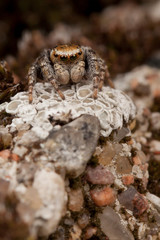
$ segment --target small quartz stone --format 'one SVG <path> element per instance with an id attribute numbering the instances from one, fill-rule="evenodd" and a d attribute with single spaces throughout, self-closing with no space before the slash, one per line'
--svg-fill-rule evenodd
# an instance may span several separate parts
<path id="1" fill-rule="evenodd" d="M 148 203 L 146 199 L 132 186 L 130 186 L 127 190 L 118 195 L 118 199 L 123 206 L 124 206 L 128 209 L 132 211 L 135 216 L 139 216 L 144 213 L 147 209 L 148 207 Z"/>
<path id="2" fill-rule="evenodd" d="M 130 131 L 128 128 L 124 127 L 120 128 L 122 129 L 116 130 L 113 134 L 113 141 L 116 142 L 120 142 Z"/>
<path id="3" fill-rule="evenodd" d="M 84 200 L 82 191 L 81 189 L 77 189 L 75 190 L 71 190 L 69 193 L 69 201 L 68 206 L 71 211 L 78 212 L 82 209 L 83 204 Z"/>
<path id="4" fill-rule="evenodd" d="M 82 231 L 78 225 L 76 224 L 71 228 L 70 233 L 71 237 L 70 240 L 76 240 L 81 239 L 81 235 Z"/>
<path id="5" fill-rule="evenodd" d="M 103 151 L 102 152 L 99 156 L 99 163 L 105 166 L 110 164 L 112 160 L 115 156 L 117 154 L 122 150 L 122 146 L 119 144 L 114 144 L 110 142 L 106 142 L 108 143 L 103 147 Z"/>
<path id="6" fill-rule="evenodd" d="M 124 156 L 118 156 L 117 161 L 117 172 L 121 174 L 127 174 L 131 173 L 132 169 L 132 165 L 130 163 L 128 158 Z"/>
<path id="7" fill-rule="evenodd" d="M 103 211 L 98 216 L 100 220 L 100 222 L 101 228 L 104 233 L 109 239 L 118 240 L 122 239 L 125 240 L 134 240 L 134 238 L 130 231 L 125 227 L 121 221 L 120 217 L 119 216 L 111 207 L 108 206 L 103 209 Z"/>
<path id="8" fill-rule="evenodd" d="M 134 165 L 141 165 L 142 163 L 140 158 L 137 154 L 136 156 L 134 156 L 132 160 L 133 160 Z"/>
<path id="9" fill-rule="evenodd" d="M 0 153 L 0 158 L 3 158 L 5 160 L 10 160 L 18 162 L 20 159 L 18 155 L 14 153 L 13 153 L 9 150 L 2 150 Z"/>
<path id="10" fill-rule="evenodd" d="M 103 166 L 99 165 L 94 168 L 92 167 L 88 167 L 86 171 L 86 177 L 87 181 L 92 183 L 93 184 L 109 184 L 109 185 L 113 184 L 114 180 L 114 177 L 112 173 L 104 168 Z"/>
<path id="11" fill-rule="evenodd" d="M 152 130 L 156 131 L 159 130 L 160 130 L 160 113 L 158 112 L 153 112 L 151 115 L 150 122 L 151 120 L 151 126 Z"/>
<path id="12" fill-rule="evenodd" d="M 90 191 L 90 194 L 92 199 L 97 206 L 101 206 L 112 205 L 115 201 L 116 197 L 116 193 L 115 192 L 112 188 L 108 187 L 106 187 L 102 189 L 95 189 Z"/>
<path id="13" fill-rule="evenodd" d="M 149 201 L 153 203 L 153 204 L 157 209 L 160 213 L 160 198 L 157 196 L 148 192 L 147 192 L 146 196 Z"/>
<path id="14" fill-rule="evenodd" d="M 84 228 L 89 224 L 89 214 L 85 213 L 84 212 L 80 218 L 78 218 L 78 224 L 82 230 Z"/>
<path id="15" fill-rule="evenodd" d="M 96 234 L 97 230 L 97 228 L 95 227 L 88 227 L 86 230 L 85 234 L 84 239 L 89 239 L 94 235 Z"/>
<path id="16" fill-rule="evenodd" d="M 122 181 L 124 185 L 129 185 L 134 183 L 134 176 L 132 175 L 126 175 L 122 177 Z"/>

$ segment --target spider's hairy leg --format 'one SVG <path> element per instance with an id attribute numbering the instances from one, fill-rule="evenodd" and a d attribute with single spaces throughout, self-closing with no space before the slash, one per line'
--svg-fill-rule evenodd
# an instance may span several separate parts
<path id="1" fill-rule="evenodd" d="M 96 99 L 98 94 L 98 88 L 100 80 L 100 70 L 99 65 L 98 58 L 96 54 L 91 48 L 87 47 L 84 47 L 82 48 L 85 54 L 85 57 L 87 62 L 89 73 L 92 79 L 93 83 L 93 98 Z"/>
<path id="2" fill-rule="evenodd" d="M 28 85 L 29 99 L 29 103 L 32 103 L 33 99 L 32 93 L 33 91 L 33 87 L 36 81 L 37 75 L 37 67 L 36 63 L 33 63 L 31 67 L 29 68 L 28 73 L 28 77 L 27 75 L 28 81 Z"/>
<path id="3" fill-rule="evenodd" d="M 99 86 L 99 90 L 102 90 L 102 88 L 104 84 L 105 79 L 106 79 L 109 86 L 113 88 L 114 88 L 114 85 L 110 77 L 110 72 L 109 74 L 108 68 L 104 61 L 100 58 L 98 58 L 99 65 L 100 69 L 100 80 L 98 88 Z"/>
<path id="4" fill-rule="evenodd" d="M 64 95 L 63 94 L 59 89 L 58 84 L 56 82 L 56 76 L 53 68 L 50 61 L 49 56 L 49 50 L 45 50 L 39 58 L 38 61 L 44 80 L 51 82 L 51 83 L 56 91 L 63 100 L 65 99 Z"/>
<path id="5" fill-rule="evenodd" d="M 51 81 L 50 81 L 54 88 L 61 98 L 62 99 L 64 100 L 65 98 L 64 94 L 60 91 L 56 82 L 53 78 Z"/>
<path id="6" fill-rule="evenodd" d="M 100 79 L 98 87 L 100 91 L 101 89 L 102 91 L 102 88 L 104 84 L 106 70 L 107 66 L 106 66 L 104 61 L 100 58 L 98 58 L 98 60 L 100 71 Z"/>

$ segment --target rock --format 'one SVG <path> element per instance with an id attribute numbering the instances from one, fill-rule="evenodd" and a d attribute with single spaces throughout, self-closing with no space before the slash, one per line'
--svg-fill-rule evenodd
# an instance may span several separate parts
<path id="1" fill-rule="evenodd" d="M 84 239 L 89 239 L 94 235 L 96 234 L 97 230 L 97 228 L 95 227 L 88 227 L 86 230 L 85 234 Z"/>
<path id="2" fill-rule="evenodd" d="M 74 212 L 78 212 L 82 209 L 83 205 L 84 199 L 82 191 L 82 189 L 77 189 L 75 190 L 71 190 L 69 193 L 69 197 L 68 208 L 72 211 Z"/>
<path id="3" fill-rule="evenodd" d="M 70 240 L 76 240 L 81 239 L 81 235 L 82 231 L 76 223 L 71 229 L 70 232 L 71 238 L 68 239 Z"/>
<path id="4" fill-rule="evenodd" d="M 147 199 L 151 202 L 152 202 L 155 207 L 156 207 L 159 212 L 160 212 L 160 198 L 155 195 L 148 192 L 146 194 Z"/>
<path id="5" fill-rule="evenodd" d="M 4 150 L 0 152 L 0 158 L 4 159 L 5 160 L 9 160 L 17 162 L 19 162 L 20 159 L 18 155 L 14 153 L 13 153 L 9 150 Z"/>
<path id="6" fill-rule="evenodd" d="M 98 218 L 100 219 L 100 224 L 102 231 L 107 235 L 109 239 L 120 240 L 120 239 L 127 240 L 134 240 L 134 238 L 130 231 L 125 227 L 121 221 L 120 217 L 119 216 L 111 207 L 108 206 L 104 208 L 101 214 L 98 214 Z"/>
<path id="7" fill-rule="evenodd" d="M 122 181 L 124 185 L 129 185 L 134 183 L 134 176 L 132 175 L 124 175 L 126 176 L 122 176 Z"/>
<path id="8" fill-rule="evenodd" d="M 122 205 L 126 207 L 128 209 L 134 212 L 133 213 L 133 214 L 138 217 L 146 211 L 148 207 L 148 203 L 146 199 L 132 186 L 130 186 L 127 190 L 118 195 L 118 199 Z"/>
<path id="9" fill-rule="evenodd" d="M 159 130 L 160 130 L 160 113 L 158 112 L 153 112 L 150 117 L 151 126 L 152 130 L 156 131 Z"/>
<path id="10" fill-rule="evenodd" d="M 115 202 L 116 198 L 116 194 L 114 190 L 115 189 L 113 189 L 109 187 L 106 187 L 102 189 L 95 189 L 90 191 L 90 194 L 92 199 L 97 206 L 102 206 L 111 205 Z"/>
<path id="11" fill-rule="evenodd" d="M 94 168 L 92 167 L 88 167 L 86 171 L 86 177 L 87 181 L 92 183 L 93 184 L 109 184 L 109 185 L 113 184 L 114 180 L 114 178 L 113 174 L 102 166 L 100 165 L 99 165 Z"/>
<path id="12" fill-rule="evenodd" d="M 88 213 L 83 213 L 78 219 L 78 224 L 82 230 L 84 228 L 89 224 L 89 218 L 90 218 Z"/>
<path id="13" fill-rule="evenodd" d="M 35 175 L 33 186 L 37 191 L 42 202 L 42 204 L 36 212 L 35 218 L 36 216 L 36 218 L 32 227 L 36 229 L 37 227 L 38 235 L 42 236 L 46 236 L 50 234 L 55 231 L 62 216 L 63 216 L 66 202 L 64 183 L 64 182 L 60 176 L 54 172 L 48 171 L 45 169 L 41 170 L 38 170 Z"/>
<path id="14" fill-rule="evenodd" d="M 114 144 L 111 142 L 107 142 L 105 146 L 103 148 L 102 152 L 98 157 L 100 165 L 101 164 L 105 166 L 110 164 L 112 160 L 116 155 L 117 154 L 122 150 L 122 146 L 121 145 L 116 143 Z"/>
<path id="15" fill-rule="evenodd" d="M 48 150 L 48 154 L 49 160 L 54 161 L 57 168 L 65 168 L 68 173 L 76 178 L 78 176 L 84 171 L 86 164 L 92 155 L 96 147 L 100 132 L 99 122 L 98 118 L 90 115 L 82 115 L 81 117 L 64 126 L 58 131 L 52 131 L 45 142 L 44 142 L 42 146 L 45 151 Z"/>
<path id="16" fill-rule="evenodd" d="M 117 161 L 117 172 L 121 174 L 128 174 L 132 172 L 132 165 L 130 163 L 129 159 L 127 157 L 123 156 L 118 156 Z"/>
<path id="17" fill-rule="evenodd" d="M 160 153 L 160 141 L 156 140 L 152 140 L 150 143 L 150 151 L 156 153 Z"/>
<path id="18" fill-rule="evenodd" d="M 123 127 L 120 129 L 116 130 L 113 134 L 113 141 L 116 142 L 120 142 L 124 137 L 130 133 L 130 131 L 127 127 Z"/>

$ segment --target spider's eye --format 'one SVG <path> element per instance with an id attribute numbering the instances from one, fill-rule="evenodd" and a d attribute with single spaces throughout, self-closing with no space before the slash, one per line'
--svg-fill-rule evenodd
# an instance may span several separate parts
<path id="1" fill-rule="evenodd" d="M 75 60 L 77 58 L 76 54 L 75 56 L 71 56 L 70 58 L 71 60 Z"/>
<path id="2" fill-rule="evenodd" d="M 58 57 L 58 54 L 54 54 L 55 57 Z"/>
<path id="3" fill-rule="evenodd" d="M 66 61 L 68 58 L 64 56 L 62 56 L 59 58 L 63 61 Z"/>
<path id="4" fill-rule="evenodd" d="M 82 53 L 83 52 L 78 52 L 78 55 L 81 55 Z"/>

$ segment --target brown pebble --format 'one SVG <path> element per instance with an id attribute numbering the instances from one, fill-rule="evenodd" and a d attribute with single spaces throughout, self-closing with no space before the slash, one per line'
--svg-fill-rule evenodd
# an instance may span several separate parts
<path id="1" fill-rule="evenodd" d="M 4 160 L 8 160 L 11 154 L 12 153 L 8 150 L 3 150 L 1 151 L 0 152 L 0 157 L 4 159 Z"/>
<path id="2" fill-rule="evenodd" d="M 159 97 L 160 95 L 160 88 L 158 88 L 154 90 L 153 95 L 155 98 Z"/>
<path id="3" fill-rule="evenodd" d="M 111 205 L 115 202 L 116 196 L 115 191 L 113 189 L 109 187 L 106 187 L 102 189 L 95 189 L 90 191 L 90 194 L 92 199 L 97 206 L 102 206 Z"/>
<path id="4" fill-rule="evenodd" d="M 71 190 L 69 193 L 69 199 L 68 206 L 71 211 L 78 212 L 82 209 L 84 200 L 82 191 L 81 189 L 77 189 L 75 190 Z"/>
<path id="5" fill-rule="evenodd" d="M 148 203 L 146 199 L 132 186 L 130 186 L 127 190 L 118 195 L 118 199 L 120 203 L 128 209 L 132 211 L 133 211 L 134 216 L 140 216 L 144 212 L 146 211 L 148 207 Z"/>
<path id="6" fill-rule="evenodd" d="M 122 180 L 123 184 L 128 186 L 129 185 L 134 183 L 134 176 L 132 175 L 124 175 L 126 176 L 122 176 Z"/>
<path id="7" fill-rule="evenodd" d="M 11 160 L 18 162 L 19 162 L 20 158 L 17 154 L 13 153 L 11 155 Z"/>
<path id="8" fill-rule="evenodd" d="M 85 234 L 84 239 L 89 239 L 94 235 L 96 234 L 97 230 L 97 228 L 95 227 L 88 227 L 86 230 Z"/>
<path id="9" fill-rule="evenodd" d="M 133 200 L 134 210 L 133 208 L 133 213 L 135 216 L 139 216 L 148 209 L 148 203 L 146 199 L 141 194 L 137 192 L 137 195 L 136 193 Z"/>
<path id="10" fill-rule="evenodd" d="M 134 165 L 141 165 L 141 158 L 140 160 L 139 156 L 135 155 L 137 156 L 133 157 L 133 161 Z"/>
<path id="11" fill-rule="evenodd" d="M 13 153 L 9 150 L 2 150 L 0 153 L 0 157 L 4 159 L 5 160 L 9 160 L 10 158 L 10 160 L 18 162 L 20 159 L 18 155 L 14 153 Z"/>
<path id="12" fill-rule="evenodd" d="M 92 167 L 88 167 L 86 171 L 86 177 L 87 181 L 92 183 L 93 184 L 113 184 L 114 180 L 114 177 L 112 173 L 108 171 L 103 167 L 100 165 L 99 165 L 94 168 Z"/>

